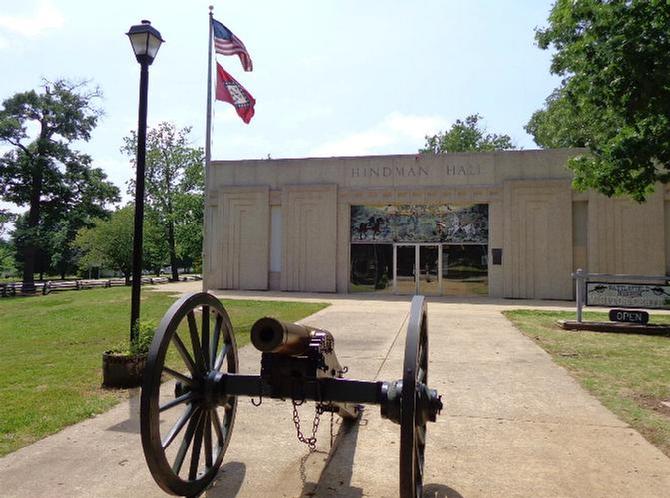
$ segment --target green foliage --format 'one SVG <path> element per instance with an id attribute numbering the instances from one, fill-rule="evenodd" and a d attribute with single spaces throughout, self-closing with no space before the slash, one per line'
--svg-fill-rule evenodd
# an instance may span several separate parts
<path id="1" fill-rule="evenodd" d="M 557 89 L 546 99 L 544 109 L 535 112 L 524 129 L 533 137 L 536 144 L 543 148 L 582 147 L 587 147 L 589 143 L 589 130 L 595 126 L 597 117 L 587 113 L 574 114 L 565 97 L 563 89 Z"/>
<path id="2" fill-rule="evenodd" d="M 0 278 L 5 278 L 16 274 L 16 269 L 14 259 L 14 253 L 13 249 L 10 244 L 6 241 L 0 239 Z"/>
<path id="3" fill-rule="evenodd" d="M 143 226 L 143 268 L 150 270 L 155 274 L 159 275 L 162 268 L 169 262 L 168 253 L 168 243 L 163 228 L 159 223 L 155 212 L 150 210 L 146 210 Z"/>
<path id="4" fill-rule="evenodd" d="M 196 273 L 202 266 L 203 224 L 204 214 L 204 206 L 203 195 L 200 193 L 183 193 L 175 196 L 175 200 L 174 207 L 178 217 L 178 222 L 175 223 L 175 234 L 177 255 L 184 267 L 191 267 L 196 268 Z"/>
<path id="5" fill-rule="evenodd" d="M 48 255 L 51 247 L 50 228 L 45 226 L 44 220 L 41 220 L 37 226 L 33 227 L 28 227 L 28 213 L 23 213 L 16 218 L 14 230 L 11 233 L 10 243 L 14 249 L 14 254 L 17 267 L 23 272 L 25 258 L 24 257 L 27 245 L 32 241 L 33 257 L 33 271 L 40 274 L 47 273 L 49 269 L 49 259 Z"/>
<path id="6" fill-rule="evenodd" d="M 109 220 L 98 220 L 93 227 L 80 230 L 75 238 L 75 246 L 83 252 L 80 262 L 81 267 L 106 267 L 119 272 L 129 279 L 132 269 L 133 229 L 133 221 L 134 211 L 132 206 L 126 206 L 113 213 Z"/>
<path id="7" fill-rule="evenodd" d="M 670 1 L 557 0 L 549 15 L 549 26 L 535 33 L 540 48 L 554 48 L 551 72 L 563 77 L 562 85 L 547 99 L 544 108 L 534 113 L 526 129 L 541 147 L 572 146 L 587 146 L 590 152 L 574 158 L 569 164 L 575 175 L 574 185 L 580 189 L 593 188 L 606 195 L 627 195 L 642 202 L 652 190 L 655 182 L 668 182 L 670 175 Z"/>
<path id="8" fill-rule="evenodd" d="M 79 264 L 82 270 L 92 267 L 104 267 L 122 273 L 126 279 L 130 278 L 132 271 L 134 224 L 134 206 L 128 205 L 112 213 L 108 220 L 97 220 L 91 228 L 83 228 L 76 235 L 74 245 L 81 253 Z M 161 229 L 155 223 L 153 217 L 147 214 L 143 223 L 143 267 L 157 271 L 165 263 L 165 239 Z"/>
<path id="9" fill-rule="evenodd" d="M 426 143 L 424 148 L 420 149 L 420 153 L 428 153 L 439 154 L 459 152 L 509 150 L 516 148 L 508 135 L 502 135 L 486 133 L 486 129 L 481 127 L 479 121 L 483 119 L 479 114 L 474 114 L 466 117 L 464 121 L 457 119 L 456 121 L 448 131 L 440 132 L 433 136 L 426 136 Z"/>
<path id="10" fill-rule="evenodd" d="M 5 233 L 7 225 L 15 220 L 16 216 L 12 213 L 6 210 L 0 209 L 0 241 Z"/>
<path id="11" fill-rule="evenodd" d="M 177 270 L 180 265 L 190 266 L 199 260 L 202 249 L 203 200 L 204 179 L 203 149 L 189 146 L 188 136 L 191 130 L 190 126 L 178 130 L 173 123 L 163 122 L 147 132 L 146 171 L 146 200 L 147 210 L 162 229 L 167 251 L 167 259 L 172 269 L 172 279 L 178 279 Z M 130 136 L 125 137 L 121 151 L 127 155 L 135 162 L 137 146 L 137 136 L 132 131 Z M 129 193 L 134 194 L 134 183 L 131 182 Z"/>
<path id="12" fill-rule="evenodd" d="M 120 200 L 118 189 L 109 182 L 101 169 L 92 167 L 91 157 L 71 148 L 72 143 L 79 140 L 88 141 L 101 113 L 94 105 L 100 96 L 99 89 L 89 90 L 85 83 L 75 83 L 64 80 L 44 83 L 40 92 L 30 91 L 18 93 L 4 101 L 0 110 L 0 141 L 13 147 L 0 158 L 0 199 L 28 208 L 20 233 L 15 235 L 22 255 L 25 281 L 32 281 L 37 258 L 46 259 L 63 273 L 73 266 L 71 242 L 77 230 L 90 224 L 92 219 L 104 215 L 104 205 Z M 47 252 L 49 247 L 59 249 L 54 253 Z"/>
<path id="13" fill-rule="evenodd" d="M 140 321 L 138 325 L 137 321 L 133 327 L 134 334 L 137 338 L 136 341 L 129 342 L 127 339 L 120 342 L 109 350 L 110 353 L 133 356 L 143 355 L 147 354 L 155 333 L 156 327 L 155 322 L 151 321 Z"/>

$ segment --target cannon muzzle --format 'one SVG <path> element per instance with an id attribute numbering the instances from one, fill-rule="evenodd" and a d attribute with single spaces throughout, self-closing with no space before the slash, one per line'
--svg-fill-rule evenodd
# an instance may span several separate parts
<path id="1" fill-rule="evenodd" d="M 315 329 L 311 327 L 282 321 L 271 317 L 265 317 L 256 321 L 251 328 L 251 341 L 256 348 L 262 352 L 269 352 L 290 355 L 299 355 L 305 352 L 309 344 Z"/>

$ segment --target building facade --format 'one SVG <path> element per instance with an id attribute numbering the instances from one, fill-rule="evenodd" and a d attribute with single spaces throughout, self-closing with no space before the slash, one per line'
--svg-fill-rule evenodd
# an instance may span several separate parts
<path id="1" fill-rule="evenodd" d="M 573 299 L 572 271 L 581 267 L 591 272 L 654 275 L 666 275 L 670 268 L 670 191 L 660 184 L 645 204 L 574 191 L 566 162 L 581 149 L 558 149 L 478 153 L 229 161 L 213 161 L 207 179 L 205 220 L 204 275 L 206 288 L 336 292 L 367 292 L 438 295 L 479 295 L 514 298 Z"/>

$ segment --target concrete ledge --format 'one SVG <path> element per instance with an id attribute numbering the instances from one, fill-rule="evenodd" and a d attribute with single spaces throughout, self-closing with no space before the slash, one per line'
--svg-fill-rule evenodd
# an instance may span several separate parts
<path id="1" fill-rule="evenodd" d="M 599 332 L 620 333 L 652 335 L 661 335 L 670 336 L 670 325 L 650 324 L 643 325 L 639 324 L 620 322 L 587 322 L 589 321 L 578 322 L 574 320 L 557 320 L 558 326 L 566 330 L 582 330 Z"/>

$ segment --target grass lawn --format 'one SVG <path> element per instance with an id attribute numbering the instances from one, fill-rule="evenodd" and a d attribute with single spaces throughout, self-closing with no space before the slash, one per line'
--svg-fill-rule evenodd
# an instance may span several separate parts
<path id="1" fill-rule="evenodd" d="M 520 330 L 550 354 L 556 363 L 566 368 L 581 384 L 615 414 L 642 434 L 646 439 L 670 457 L 670 407 L 664 406 L 661 401 L 670 401 L 670 337 L 579 331 L 564 331 L 554 323 L 559 319 L 574 319 L 574 312 L 559 312 L 524 310 L 503 312 Z M 583 319 L 591 321 L 608 321 L 607 314 L 586 312 Z M 651 321 L 655 323 L 670 323 L 670 315 L 652 315 Z"/>
<path id="2" fill-rule="evenodd" d="M 128 392 L 101 389 L 101 353 L 122 341 L 128 336 L 130 305 L 130 287 L 65 292 L 27 298 L 0 298 L 0 456 L 8 453 L 88 417 L 104 411 L 128 396 Z M 298 320 L 324 308 L 327 304 L 265 301 L 240 301 L 223 300 L 224 305 L 231 318 L 239 345 L 247 344 L 251 324 L 260 317 L 267 315 L 290 321 Z M 156 324 L 175 299 L 166 293 L 142 290 L 142 320 L 151 320 Z"/>

